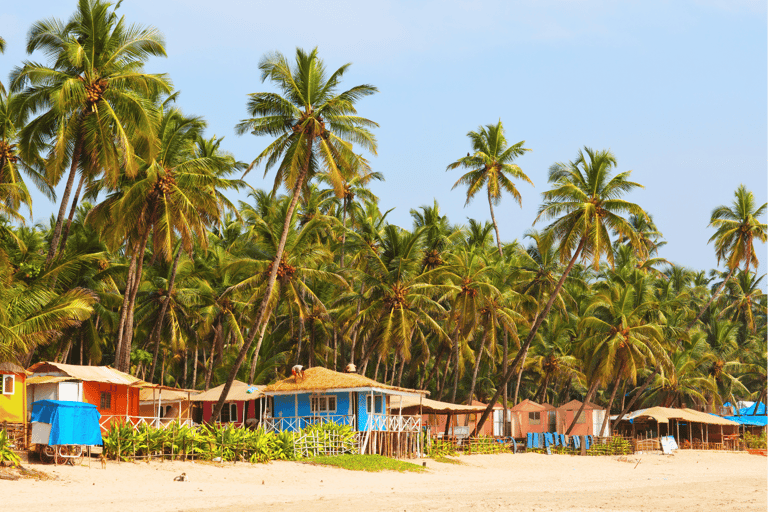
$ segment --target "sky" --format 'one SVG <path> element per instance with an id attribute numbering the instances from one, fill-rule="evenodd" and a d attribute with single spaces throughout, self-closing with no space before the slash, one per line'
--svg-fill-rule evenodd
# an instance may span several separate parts
<path id="1" fill-rule="evenodd" d="M 381 92 L 358 103 L 359 114 L 377 122 L 378 155 L 369 157 L 373 168 L 384 175 L 386 182 L 371 185 L 391 223 L 411 228 L 410 209 L 437 202 L 453 223 L 466 223 L 468 218 L 491 220 L 484 194 L 465 207 L 465 188 L 451 189 L 461 173 L 445 167 L 471 150 L 466 132 L 502 120 L 510 144 L 523 140 L 531 151 L 516 161 L 535 185 L 518 182 L 523 207 L 506 195 L 495 211 L 503 241 L 524 240 L 523 235 L 533 227 L 551 164 L 574 160 L 580 148 L 611 149 L 618 161 L 617 171 L 633 170 L 631 178 L 645 187 L 626 196 L 650 213 L 667 242 L 660 254 L 676 264 L 700 270 L 717 267 L 708 221 L 714 207 L 732 202 L 735 189 L 744 183 L 760 205 L 768 194 L 768 36 L 765 1 L 744 0 L 616 1 L 583 0 L 501 1 L 340 1 L 124 0 L 119 10 L 129 22 L 157 27 L 164 34 L 168 56 L 147 62 L 147 71 L 168 73 L 180 95 L 178 103 L 186 113 L 204 116 L 208 123 L 207 135 L 226 136 L 222 146 L 241 161 L 250 162 L 268 145 L 269 138 L 234 135 L 234 125 L 246 117 L 247 94 L 275 90 L 261 82 L 257 64 L 263 56 L 276 50 L 292 58 L 296 48 L 316 47 L 329 70 L 351 62 L 341 88 L 365 83 L 375 85 Z M 6 53 L 0 56 L 0 78 L 25 59 L 44 60 L 44 56 L 25 54 L 26 34 L 33 22 L 46 18 L 68 19 L 75 9 L 75 0 L 11 2 L 0 11 L 0 35 L 6 39 Z M 33 221 L 45 221 L 58 207 L 37 193 L 33 207 Z M 271 189 L 274 177 L 257 168 L 245 178 L 253 187 Z M 758 245 L 762 273 L 766 272 L 766 245 Z"/>

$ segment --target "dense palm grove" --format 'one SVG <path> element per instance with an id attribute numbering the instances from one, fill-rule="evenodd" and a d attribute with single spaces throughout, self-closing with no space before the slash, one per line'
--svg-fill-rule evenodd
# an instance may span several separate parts
<path id="1" fill-rule="evenodd" d="M 599 402 L 618 412 L 633 405 L 712 406 L 728 400 L 765 398 L 766 386 L 766 298 L 755 245 L 766 241 L 765 209 L 744 186 L 711 213 L 712 246 L 726 270 L 708 272 L 672 265 L 662 257 L 664 242 L 649 213 L 623 197 L 638 186 L 610 151 L 582 148 L 573 161 L 552 164 L 534 228 L 515 241 L 501 242 L 493 208 L 502 198 L 522 200 L 515 183 L 532 181 L 515 161 L 527 151 L 523 142 L 509 144 L 500 121 L 468 133 L 467 156 L 444 164 L 469 202 L 478 194 L 487 196 L 492 222 L 452 223 L 436 203 L 411 209 L 413 225 L 406 229 L 388 223 L 385 209 L 367 186 L 383 178 L 360 151 L 376 154 L 375 123 L 357 114 L 356 103 L 377 91 L 372 85 L 341 87 L 347 66 L 329 72 L 316 51 L 265 55 L 260 66 L 265 91 L 251 94 L 238 133 L 255 135 L 265 148 L 249 166 L 220 149 L 220 139 L 205 137 L 205 120 L 183 113 L 168 76 L 144 72 L 145 60 L 166 55 L 158 30 L 127 23 L 109 3 L 81 0 L 70 21 L 40 20 L 29 31 L 27 50 L 44 55 L 45 62 L 27 61 L 16 67 L 0 93 L 0 358 L 27 365 L 42 360 L 117 367 L 148 381 L 202 390 L 235 379 L 262 384 L 284 376 L 294 363 L 340 369 L 353 362 L 361 374 L 399 386 L 429 389 L 433 398 L 451 401 L 518 401 L 526 398 L 560 404 L 574 397 Z M 23 223 L 32 210 L 29 188 L 37 187 L 60 207 L 48 226 Z M 244 179 L 256 167 L 274 178 L 274 191 L 253 190 Z M 236 190 L 248 190 L 248 200 L 233 205 L 226 196 Z"/>

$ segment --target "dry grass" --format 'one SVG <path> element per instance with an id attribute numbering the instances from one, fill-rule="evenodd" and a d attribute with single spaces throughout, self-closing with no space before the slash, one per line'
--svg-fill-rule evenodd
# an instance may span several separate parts
<path id="1" fill-rule="evenodd" d="M 269 385 L 265 388 L 263 392 L 310 391 L 322 391 L 332 389 L 343 389 L 369 387 L 407 392 L 418 393 L 419 391 L 382 384 L 371 379 L 354 373 L 342 373 L 320 367 L 315 367 L 304 370 L 304 376 L 297 379 L 290 377 Z"/>

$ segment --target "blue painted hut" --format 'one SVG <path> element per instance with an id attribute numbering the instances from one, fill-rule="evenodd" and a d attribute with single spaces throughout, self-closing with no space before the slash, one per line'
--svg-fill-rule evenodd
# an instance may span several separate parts
<path id="1" fill-rule="evenodd" d="M 414 397 L 418 400 L 428 392 L 386 385 L 355 373 L 342 373 L 320 367 L 306 369 L 303 376 L 290 377 L 267 386 L 263 389 L 263 393 L 271 399 L 270 410 L 271 414 L 263 423 L 268 430 L 289 431 L 300 430 L 311 424 L 330 422 L 352 426 L 357 432 L 419 432 L 421 415 L 402 415 L 402 409 L 390 409 L 390 404 L 397 406 L 398 400 L 391 401 L 392 397 Z"/>

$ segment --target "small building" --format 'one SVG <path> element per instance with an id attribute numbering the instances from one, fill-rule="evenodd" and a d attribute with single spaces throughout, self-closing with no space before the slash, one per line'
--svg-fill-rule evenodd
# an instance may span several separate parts
<path id="1" fill-rule="evenodd" d="M 265 387 L 264 393 L 273 400 L 272 416 L 265 419 L 268 430 L 291 431 L 300 430 L 311 424 L 327 422 L 350 425 L 357 431 L 375 431 L 418 432 L 420 425 L 420 416 L 403 416 L 399 410 L 397 414 L 390 410 L 392 397 L 424 397 L 427 392 L 386 385 L 355 373 L 341 373 L 320 367 L 306 369 L 303 376 L 290 377 Z"/>
<path id="2" fill-rule="evenodd" d="M 538 433 L 550 432 L 549 410 L 543 405 L 527 399 L 522 401 L 511 409 L 512 437 L 519 439 L 526 437 L 529 432 Z"/>
<path id="3" fill-rule="evenodd" d="M 421 397 L 405 397 L 390 398 L 389 407 L 390 414 L 403 414 L 409 416 L 420 416 L 422 426 L 427 428 L 429 434 L 433 437 L 445 437 L 446 425 L 448 425 L 448 436 L 468 437 L 476 424 L 477 418 L 485 411 L 485 406 L 479 405 L 469 405 L 455 404 L 433 400 Z M 471 425 L 463 426 L 468 416 L 472 421 Z"/>
<path id="4" fill-rule="evenodd" d="M 200 391 L 160 386 L 149 388 L 141 388 L 139 395 L 139 415 L 145 418 L 152 418 L 152 422 L 156 425 L 161 425 L 176 422 L 189 425 L 193 424 L 193 399 Z"/>
<path id="5" fill-rule="evenodd" d="M 602 425 L 606 414 L 606 410 L 599 406 L 588 401 L 570 433 L 570 435 L 588 435 L 599 436 Z M 574 399 L 556 409 L 556 431 L 561 434 L 566 434 L 567 431 L 579 409 L 581 408 L 582 402 Z M 611 426 L 609 420 L 604 433 L 606 437 L 611 435 Z"/>
<path id="6" fill-rule="evenodd" d="M 95 405 L 101 415 L 101 425 L 104 430 L 114 421 L 129 421 L 133 423 L 142 420 L 139 413 L 140 388 L 154 386 L 135 377 L 107 366 L 84 366 L 50 362 L 40 362 L 27 369 L 31 376 L 27 380 L 27 410 L 31 411 L 33 402 L 40 400 L 54 400 L 84 402 Z"/>
<path id="7" fill-rule="evenodd" d="M 685 408 L 652 407 L 634 411 L 624 417 L 614 426 L 614 430 L 624 436 L 633 439 L 636 443 L 644 442 L 648 449 L 661 449 L 656 446 L 661 437 L 672 436 L 680 448 L 709 449 L 738 449 L 739 423 L 716 415 Z"/>
<path id="8" fill-rule="evenodd" d="M 27 422 L 27 418 L 25 405 L 26 399 L 26 384 L 27 373 L 22 367 L 10 362 L 0 363 L 0 429 L 5 429 L 17 447 L 25 445 Z"/>
<path id="9" fill-rule="evenodd" d="M 236 425 L 259 424 L 264 416 L 269 415 L 269 403 L 263 393 L 265 386 L 249 385 L 235 379 L 230 389 L 225 404 L 218 418 L 212 419 L 213 409 L 218 401 L 225 386 L 224 384 L 191 397 L 192 402 L 201 405 L 201 417 L 194 420 L 209 423 L 231 423 Z"/>

